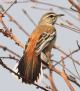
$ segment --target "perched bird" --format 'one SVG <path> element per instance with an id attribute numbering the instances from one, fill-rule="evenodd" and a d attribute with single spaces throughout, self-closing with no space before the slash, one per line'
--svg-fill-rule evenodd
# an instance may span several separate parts
<path id="1" fill-rule="evenodd" d="M 54 44 L 56 37 L 56 30 L 53 25 L 54 25 L 56 21 L 59 16 L 63 16 L 63 14 L 56 14 L 52 12 L 48 12 L 50 13 L 47 13 L 43 15 L 35 29 L 30 36 L 26 45 L 23 56 L 20 61 L 18 67 L 18 73 L 19 73 L 21 77 L 23 82 L 31 84 L 32 83 L 33 83 L 38 80 L 39 76 L 40 73 L 41 75 L 41 60 L 43 60 L 48 63 L 49 63 L 50 59 L 50 56 L 51 50 Z M 42 51 L 46 56 L 47 60 L 44 60 L 41 55 Z"/>

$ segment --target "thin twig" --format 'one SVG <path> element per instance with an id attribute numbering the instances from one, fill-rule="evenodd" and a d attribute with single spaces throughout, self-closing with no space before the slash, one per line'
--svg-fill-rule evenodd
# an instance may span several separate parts
<path id="1" fill-rule="evenodd" d="M 80 85 L 76 80 L 76 78 L 70 75 L 69 74 L 68 78 L 71 82 L 75 83 L 79 88 L 80 86 Z"/>
<path id="2" fill-rule="evenodd" d="M 50 89 L 53 91 L 58 91 L 56 87 L 53 86 L 55 85 L 53 81 L 53 77 L 49 76 L 45 74 L 43 74 L 45 77 L 46 78 L 49 80 L 52 86 Z"/>
<path id="3" fill-rule="evenodd" d="M 39 7 L 33 6 L 31 8 L 40 10 L 49 11 L 53 11 L 53 9 L 51 8 L 48 9 Z"/>
<path id="4" fill-rule="evenodd" d="M 55 71 L 58 75 L 62 76 L 63 75 L 59 70 L 59 69 L 54 67 L 52 64 L 48 64 L 43 61 L 42 61 L 44 65 L 46 65 L 51 71 Z M 80 84 L 76 81 L 75 80 L 73 81 L 67 74 L 68 79 L 73 82 L 77 85 L 77 83 L 80 88 Z M 65 69 L 67 69 L 69 71 L 66 67 Z M 76 75 L 75 77 L 77 78 Z M 70 73 L 71 73 L 71 72 L 70 71 Z"/>
<path id="5" fill-rule="evenodd" d="M 34 26 L 36 26 L 36 24 L 33 20 L 28 13 L 28 12 L 23 9 L 24 10 L 22 10 L 25 15 L 27 16 Z"/>
<path id="6" fill-rule="evenodd" d="M 42 62 L 44 65 L 47 65 L 45 66 L 49 68 L 49 65 L 53 67 L 56 67 L 50 63 L 48 64 L 44 61 L 48 59 L 47 58 L 44 53 L 43 57 Z M 72 75 L 79 80 L 80 80 L 78 76 L 77 76 L 73 73 L 67 68 L 64 66 L 64 70 L 66 70 Z M 63 68 L 63 65 L 62 64 L 58 64 L 61 65 Z M 54 69 L 50 70 L 52 69 L 49 70 L 54 71 Z M 59 63 L 57 61 L 54 62 Z M 53 59 L 53 61 L 54 61 L 54 60 Z"/>
<path id="7" fill-rule="evenodd" d="M 73 26 L 75 29 L 79 31 L 80 29 L 78 26 L 74 25 L 71 21 L 67 20 L 63 20 L 70 26 Z"/>
<path id="8" fill-rule="evenodd" d="M 64 66 L 64 70 L 66 70 L 67 71 L 77 79 L 80 80 L 78 76 L 77 76 L 73 73 L 69 70 L 71 69 L 68 69 L 68 68 Z M 60 63 L 59 65 L 63 68 L 63 65 Z M 58 63 L 56 60 L 52 60 L 57 63 Z M 53 66 L 54 66 L 54 65 L 53 64 Z"/>
<path id="9" fill-rule="evenodd" d="M 80 76 L 78 70 L 77 70 L 75 62 L 72 60 L 73 65 L 77 74 L 80 80 Z M 72 58 L 72 55 L 71 56 Z"/>
<path id="10" fill-rule="evenodd" d="M 77 41 L 77 45 L 80 50 L 80 46 L 77 39 L 76 43 Z"/>
<path id="11" fill-rule="evenodd" d="M 62 62 L 63 68 L 62 75 L 64 76 L 62 76 L 65 81 L 67 85 L 70 89 L 71 91 L 75 91 L 75 90 L 71 84 L 69 80 L 65 71 L 65 66 L 63 58 L 62 57 Z"/>
<path id="12" fill-rule="evenodd" d="M 17 25 L 22 32 L 23 32 L 28 36 L 29 36 L 29 32 L 28 34 L 25 29 L 14 19 L 11 15 L 6 12 L 4 13 L 9 17 L 10 21 L 11 21 Z M 5 11 L 2 5 L 0 5 L 1 9 L 2 7 L 3 12 Z M 3 17 L 4 15 L 2 12 Z"/>
<path id="13" fill-rule="evenodd" d="M 55 68 L 52 64 L 48 64 L 43 61 L 42 61 L 44 65 L 46 65 L 51 71 L 55 71 L 58 75 L 62 76 L 62 73 L 58 70 L 60 69 Z M 80 87 L 80 84 L 75 80 L 71 78 L 74 76 L 75 79 L 76 79 L 76 78 L 80 80 L 79 78 L 68 69 L 64 66 L 64 69 L 65 69 L 71 73 L 73 75 L 72 77 L 71 75 L 71 77 L 67 75 L 68 79 L 72 82 L 76 84 L 76 85 Z M 62 64 L 59 65 L 63 66 Z M 55 62 L 57 62 L 56 60 Z"/>
<path id="14" fill-rule="evenodd" d="M 80 33 L 80 31 L 77 29 L 69 26 L 62 23 L 61 24 L 55 23 L 55 24 L 68 29 L 77 33 Z"/>
<path id="15" fill-rule="evenodd" d="M 30 2 L 30 0 L 26 0 L 24 1 L 17 1 L 16 4 L 19 3 L 26 3 Z M 3 2 L 3 3 L 7 3 L 8 4 L 13 3 L 13 1 L 7 2 L 9 1 L 5 2 L 7 1 Z"/>
<path id="16" fill-rule="evenodd" d="M 1 48 L 5 51 L 7 51 L 16 56 L 20 58 L 22 57 L 18 54 L 14 52 L 5 46 L 1 45 L 0 44 L 0 48 Z"/>
<path id="17" fill-rule="evenodd" d="M 17 61 L 18 63 L 20 60 L 14 57 L 10 56 L 11 57 L 0 57 L 0 59 L 13 59 Z"/>
<path id="18" fill-rule="evenodd" d="M 5 14 L 16 2 L 16 0 L 4 11 L 3 14 Z"/>
<path id="19" fill-rule="evenodd" d="M 36 88 L 40 88 L 45 91 L 49 91 L 49 90 L 35 83 L 32 84 L 38 87 Z"/>
<path id="20" fill-rule="evenodd" d="M 68 0 L 78 11 L 80 14 L 80 5 L 75 3 L 75 1 L 73 0 Z"/>
<path id="21" fill-rule="evenodd" d="M 17 45 L 23 48 L 25 48 L 25 46 L 16 36 L 12 33 L 12 29 L 8 30 L 10 29 L 6 30 L 2 30 L 4 31 L 0 32 L 1 33 L 5 36 L 10 38 L 10 39 L 14 40 Z"/>
<path id="22" fill-rule="evenodd" d="M 20 77 L 19 74 L 18 74 L 8 67 L 3 63 L 2 59 L 0 59 L 0 65 L 1 65 L 5 68 L 12 73 L 13 73 L 17 76 Z"/>
<path id="23" fill-rule="evenodd" d="M 71 7 L 69 8 L 76 12 L 77 12 L 79 11 Z"/>
<path id="24" fill-rule="evenodd" d="M 64 73 L 65 73 L 65 67 L 64 60 L 63 59 L 65 58 L 61 57 L 62 63 L 62 65 Z"/>
<path id="25" fill-rule="evenodd" d="M 70 11 L 74 11 L 73 10 L 60 6 L 53 4 L 45 2 L 41 2 L 41 1 L 34 0 L 34 4 L 35 3 L 41 4 L 44 5 L 56 7 L 62 9 Z M 33 3 L 33 0 L 31 0 L 32 1 Z"/>
<path id="26" fill-rule="evenodd" d="M 21 78 L 19 74 L 13 71 L 13 70 L 6 66 L 7 65 L 3 63 L 2 59 L 0 59 L 0 65 L 1 65 L 5 68 L 10 72 L 17 76 L 19 78 Z M 50 91 L 45 88 L 37 84 L 33 83 L 32 84 L 36 86 L 38 87 L 36 88 L 39 88 L 45 91 Z"/>
<path id="27" fill-rule="evenodd" d="M 69 54 L 67 54 L 59 48 L 58 47 L 54 47 L 65 55 L 67 56 L 63 58 L 63 60 L 69 57 L 71 59 L 76 63 L 79 65 L 80 65 L 80 63 L 71 57 L 69 56 L 79 51 L 79 49 L 74 50 L 74 51 Z M 54 65 L 55 66 L 61 63 L 62 61 L 62 59 Z"/>

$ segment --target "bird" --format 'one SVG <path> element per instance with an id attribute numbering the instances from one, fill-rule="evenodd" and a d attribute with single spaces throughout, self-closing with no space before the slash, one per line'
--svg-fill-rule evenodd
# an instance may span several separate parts
<path id="1" fill-rule="evenodd" d="M 45 14 L 41 17 L 41 18 L 35 29 L 33 31 L 29 37 L 25 47 L 25 49 L 23 53 L 23 55 L 19 62 L 18 67 L 18 72 L 21 78 L 22 78 L 22 82 L 29 84 L 32 84 L 38 81 L 39 77 L 41 73 L 41 70 L 42 60 L 46 62 L 47 63 L 49 63 L 51 58 L 50 57 L 51 51 L 55 42 L 56 38 L 56 30 L 54 26 L 55 22 L 56 22 L 58 17 L 63 16 L 63 14 L 57 14 L 53 12 L 49 12 Z M 45 59 L 41 56 L 44 54 L 46 58 L 46 60 L 43 60 Z"/>

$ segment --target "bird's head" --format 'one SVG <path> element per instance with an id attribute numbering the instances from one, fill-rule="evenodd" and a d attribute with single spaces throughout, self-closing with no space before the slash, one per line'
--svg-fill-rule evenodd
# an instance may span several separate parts
<path id="1" fill-rule="evenodd" d="M 50 13 L 47 13 L 42 16 L 40 21 L 39 24 L 47 24 L 45 23 L 53 25 L 56 21 L 58 17 L 63 16 L 65 15 L 63 14 L 56 14 L 52 12 L 48 12 Z"/>

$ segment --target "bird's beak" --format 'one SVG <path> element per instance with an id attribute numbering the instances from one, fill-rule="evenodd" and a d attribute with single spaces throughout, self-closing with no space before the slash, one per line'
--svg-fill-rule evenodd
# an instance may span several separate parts
<path id="1" fill-rule="evenodd" d="M 64 16 L 64 14 L 56 14 L 57 18 L 58 17 Z"/>

